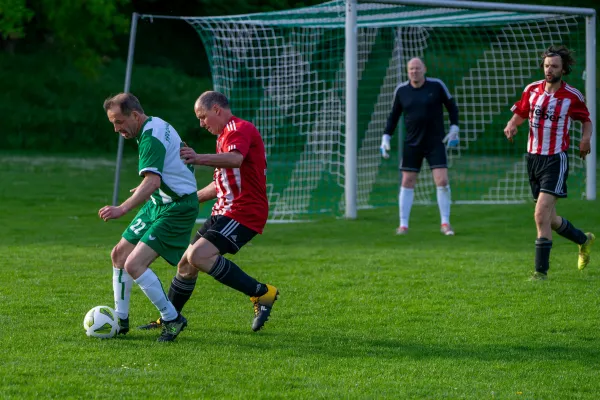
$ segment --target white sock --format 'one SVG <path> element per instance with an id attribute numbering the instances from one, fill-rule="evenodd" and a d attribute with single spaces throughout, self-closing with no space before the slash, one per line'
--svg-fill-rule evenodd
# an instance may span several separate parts
<path id="1" fill-rule="evenodd" d="M 409 188 L 401 187 L 399 198 L 399 208 L 400 222 L 400 226 L 408 228 L 409 224 L 409 219 L 414 197 L 414 188 Z"/>
<path id="2" fill-rule="evenodd" d="M 156 274 L 149 268 L 135 281 L 143 292 L 156 307 L 159 311 L 163 320 L 168 321 L 176 319 L 178 315 L 178 313 L 167 297 L 160 281 Z"/>
<path id="3" fill-rule="evenodd" d="M 451 197 L 451 193 L 449 185 L 445 186 L 437 186 L 437 200 L 441 218 L 441 224 L 450 224 L 450 213 Z"/>
<path id="4" fill-rule="evenodd" d="M 124 319 L 128 317 L 131 292 L 133 284 L 133 279 L 124 269 L 120 269 L 113 266 L 113 286 L 115 310 L 116 313 L 119 318 Z"/>

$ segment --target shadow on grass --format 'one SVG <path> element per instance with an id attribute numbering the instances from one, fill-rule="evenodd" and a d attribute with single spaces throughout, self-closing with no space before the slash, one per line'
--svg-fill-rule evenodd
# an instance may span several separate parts
<path id="1" fill-rule="evenodd" d="M 447 344 L 431 342 L 420 343 L 397 339 L 371 339 L 363 337 L 337 337 L 325 334 L 293 335 L 286 333 L 267 332 L 251 333 L 240 331 L 226 331 L 227 335 L 209 335 L 204 338 L 186 337 L 185 332 L 176 340 L 182 344 L 196 343 L 200 346 L 235 346 L 253 351 L 280 352 L 288 353 L 288 356 L 300 356 L 348 359 L 353 358 L 362 359 L 371 357 L 386 360 L 402 360 L 411 359 L 415 360 L 438 359 L 520 362 L 566 361 L 571 360 L 588 365 L 597 365 L 597 361 L 600 357 L 600 352 L 591 342 L 589 347 L 580 347 L 546 344 L 531 346 L 504 344 Z"/>

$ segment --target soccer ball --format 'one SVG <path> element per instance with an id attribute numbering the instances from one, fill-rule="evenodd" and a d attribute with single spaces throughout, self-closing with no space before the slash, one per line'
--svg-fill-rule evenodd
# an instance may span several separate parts
<path id="1" fill-rule="evenodd" d="M 111 338 L 117 335 L 120 328 L 119 327 L 118 319 L 114 310 L 107 306 L 96 306 L 89 311 L 85 316 L 83 323 L 83 326 L 88 336 L 100 338 Z"/>

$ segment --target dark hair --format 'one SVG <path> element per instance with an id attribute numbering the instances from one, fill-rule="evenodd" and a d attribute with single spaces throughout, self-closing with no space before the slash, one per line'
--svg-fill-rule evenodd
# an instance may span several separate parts
<path id="1" fill-rule="evenodd" d="M 122 114 L 128 117 L 134 110 L 144 115 L 144 111 L 139 101 L 133 94 L 129 93 L 120 93 L 116 95 L 111 97 L 110 97 L 105 100 L 103 105 L 105 112 L 114 106 L 118 105 Z"/>
<path id="2" fill-rule="evenodd" d="M 545 58 L 548 57 L 560 56 L 562 61 L 562 68 L 564 71 L 564 75 L 569 75 L 572 70 L 572 66 L 576 63 L 572 56 L 573 52 L 563 45 L 561 45 L 556 47 L 555 46 L 551 46 L 541 55 L 542 61 L 540 65 L 543 69 L 544 65 Z"/>
<path id="3" fill-rule="evenodd" d="M 216 104 L 217 105 L 222 108 L 229 108 L 229 102 L 226 96 L 220 92 L 212 91 L 207 91 L 202 93 L 197 100 L 197 102 L 203 109 L 208 110 Z"/>

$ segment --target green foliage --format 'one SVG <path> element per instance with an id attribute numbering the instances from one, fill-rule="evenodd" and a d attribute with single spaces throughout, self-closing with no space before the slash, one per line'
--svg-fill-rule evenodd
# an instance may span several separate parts
<path id="1" fill-rule="evenodd" d="M 8 55 L 0 53 L 0 79 L 3 83 L 3 89 L 0 93 L 0 113 L 3 117 L 3 131 L 11 134 L 0 135 L 0 149 L 41 150 L 48 152 L 70 152 L 91 151 L 95 153 L 115 152 L 117 140 L 101 106 L 104 99 L 123 90 L 125 64 L 118 59 L 98 69 L 98 78 L 89 78 L 65 58 L 61 58 L 47 51 L 32 55 Z M 147 114 L 159 116 L 170 122 L 189 143 L 201 143 L 203 138 L 211 139 L 209 134 L 199 128 L 198 122 L 193 113 L 193 103 L 202 91 L 210 89 L 211 84 L 208 79 L 192 78 L 169 69 L 140 66 L 136 66 L 130 91 L 138 96 Z"/>
<path id="2" fill-rule="evenodd" d="M 414 207 L 410 236 L 394 236 L 397 207 L 361 212 L 357 221 L 327 219 L 308 224 L 267 225 L 266 231 L 232 258 L 249 274 L 279 286 L 281 295 L 263 332 L 251 333 L 252 307 L 249 299 L 202 273 L 184 313 L 190 324 L 172 346 L 155 343 L 158 332 L 132 330 L 127 336 L 109 340 L 87 338 L 82 327 L 83 316 L 92 306 L 113 303 L 110 252 L 132 215 L 106 223 L 97 218 L 97 210 L 111 201 L 114 159 L 61 159 L 0 157 L 0 238 L 0 294 L 3 328 L 0 332 L 2 397 L 8 399 L 91 398 L 275 399 L 597 399 L 600 388 L 599 355 L 600 255 L 595 248 L 589 268 L 582 272 L 576 271 L 577 247 L 560 236 L 555 236 L 548 282 L 527 282 L 534 255 L 533 205 L 473 206 L 453 206 L 454 238 L 438 234 L 438 207 Z M 559 201 L 559 211 L 583 229 L 592 229 L 600 218 L 599 203 L 568 199 Z M 135 285 L 132 294 L 130 320 L 133 327 L 156 318 L 158 313 Z M 125 161 L 122 197 L 139 182 L 133 158 Z M 176 270 L 160 259 L 152 267 L 167 288 Z"/>
<path id="3" fill-rule="evenodd" d="M 58 45 L 61 52 L 72 57 L 75 61 L 75 65 L 88 74 L 95 74 L 104 53 L 116 50 L 114 38 L 126 33 L 129 27 L 129 15 L 122 12 L 122 7 L 129 4 L 130 0 L 88 0 L 84 1 L 76 0 L 37 0 L 31 3 L 35 11 L 38 23 L 41 24 L 53 41 Z"/>
<path id="4" fill-rule="evenodd" d="M 3 0 L 0 3 L 0 37 L 4 39 L 17 39 L 23 37 L 25 34 L 25 25 L 33 16 L 33 11 L 26 7 L 26 0 Z"/>

